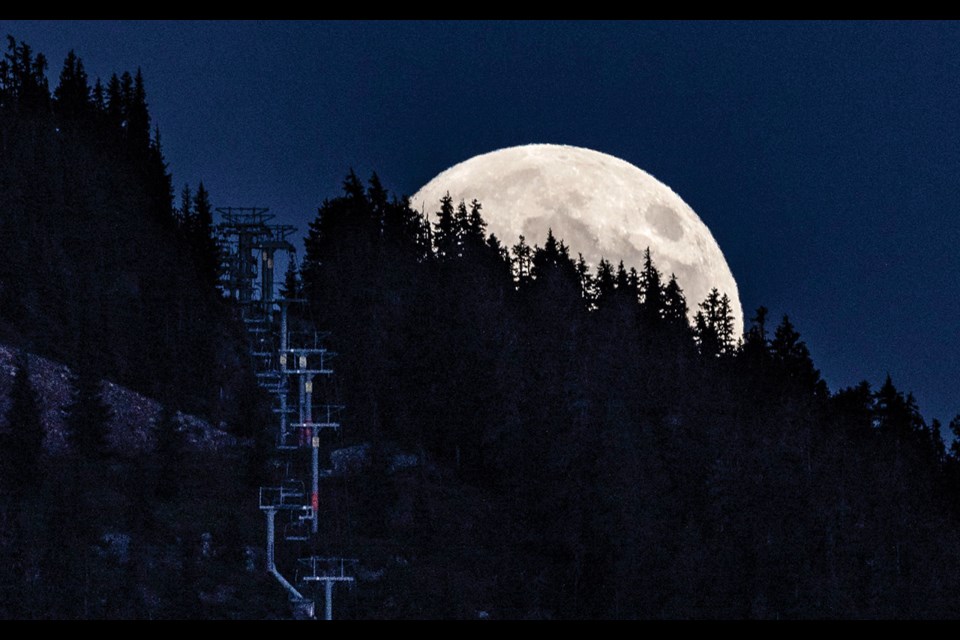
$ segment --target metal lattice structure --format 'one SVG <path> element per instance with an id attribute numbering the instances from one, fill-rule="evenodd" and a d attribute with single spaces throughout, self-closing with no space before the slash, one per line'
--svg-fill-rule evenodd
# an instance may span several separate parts
<path id="1" fill-rule="evenodd" d="M 222 207 L 215 210 L 221 215 L 222 222 L 216 228 L 223 259 L 221 287 L 226 295 L 242 304 L 248 304 L 254 301 L 259 278 L 259 299 L 264 307 L 274 302 L 274 259 L 276 251 L 286 251 L 292 255 L 296 249 L 286 240 L 296 229 L 291 225 L 268 224 L 275 216 L 268 213 L 269 209 L 258 207 Z"/>
<path id="2" fill-rule="evenodd" d="M 351 583 L 355 580 L 348 570 L 356 564 L 355 560 L 315 556 L 301 557 L 289 568 L 278 566 L 277 545 L 316 544 L 320 535 L 320 480 L 335 475 L 328 456 L 321 468 L 321 434 L 339 430 L 342 406 L 314 394 L 315 383 L 333 377 L 331 362 L 336 355 L 322 346 L 324 336 L 316 332 L 308 334 L 290 332 L 288 320 L 291 306 L 305 301 L 276 295 L 274 260 L 278 251 L 287 251 L 288 260 L 295 260 L 295 248 L 287 239 L 296 229 L 289 225 L 269 224 L 273 217 L 266 208 L 250 207 L 217 208 L 222 220 L 216 229 L 223 259 L 221 285 L 224 296 L 236 301 L 250 340 L 250 351 L 259 385 L 272 396 L 276 416 L 276 448 L 283 477 L 277 486 L 260 487 L 259 507 L 266 517 L 266 567 L 288 593 L 296 617 L 316 617 L 314 600 L 301 592 L 324 587 L 324 619 L 333 619 L 333 585 L 338 582 Z M 285 576 L 294 575 L 292 583 Z"/>

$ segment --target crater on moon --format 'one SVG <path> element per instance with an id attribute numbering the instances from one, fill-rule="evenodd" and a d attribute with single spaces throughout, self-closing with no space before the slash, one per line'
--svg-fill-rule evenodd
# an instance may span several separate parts
<path id="1" fill-rule="evenodd" d="M 524 168 L 512 172 L 504 176 L 499 180 L 502 188 L 507 190 L 526 189 L 541 175 L 541 170 L 537 168 Z"/>
<path id="2" fill-rule="evenodd" d="M 661 204 L 653 203 L 647 209 L 645 216 L 655 231 L 661 235 L 673 241 L 677 241 L 681 239 L 684 233 L 683 227 L 677 214 L 674 210 Z"/>
<path id="3" fill-rule="evenodd" d="M 588 200 L 583 194 L 575 190 L 568 190 L 565 195 L 565 198 L 569 205 L 575 208 L 582 208 L 587 204 Z"/>

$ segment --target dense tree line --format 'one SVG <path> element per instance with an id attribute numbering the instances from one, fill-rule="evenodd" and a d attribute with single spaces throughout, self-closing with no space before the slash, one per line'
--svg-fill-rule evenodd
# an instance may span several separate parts
<path id="1" fill-rule="evenodd" d="M 402 199 L 389 199 L 375 174 L 366 187 L 351 172 L 340 196 L 324 202 L 309 230 L 302 279 L 317 324 L 332 331 L 348 414 L 346 437 L 372 444 L 375 450 L 404 450 L 422 456 L 418 473 L 388 471 L 389 457 L 373 458 L 364 478 L 352 484 L 340 518 L 341 543 L 361 557 L 377 548 L 403 559 L 363 596 L 362 615 L 389 617 L 473 617 L 482 610 L 495 617 L 606 618 L 670 618 L 953 617 L 960 602 L 960 538 L 957 534 L 958 450 L 945 451 L 938 423 L 926 424 L 913 401 L 888 379 L 876 390 L 867 383 L 830 393 L 788 316 L 771 329 L 766 308 L 759 308 L 743 338 L 733 335 L 730 298 L 715 290 L 695 307 L 691 323 L 680 282 L 659 272 L 648 251 L 640 270 L 602 261 L 593 273 L 551 232 L 541 246 L 523 238 L 507 250 L 495 236 L 486 237 L 481 204 L 442 200 L 428 222 Z"/>
<path id="2" fill-rule="evenodd" d="M 101 383 L 83 369 L 73 375 L 71 401 L 64 407 L 67 449 L 45 447 L 40 405 L 31 378 L 30 356 L 20 353 L 6 415 L 0 417 L 0 619 L 174 618 L 179 619 L 284 617 L 287 606 L 254 561 L 261 542 L 261 519 L 250 503 L 255 489 L 245 481 L 245 467 L 250 464 L 248 446 L 212 452 L 189 445 L 168 397 L 150 434 L 151 445 L 144 451 L 129 451 L 113 445 L 107 425 L 112 410 L 103 399 Z"/>
<path id="3" fill-rule="evenodd" d="M 938 422 L 926 423 L 913 400 L 890 380 L 830 392 L 788 316 L 774 324 L 760 306 L 743 337 L 735 335 L 729 298 L 715 289 L 704 301 L 688 301 L 677 278 L 659 271 L 648 251 L 641 266 L 601 262 L 593 271 L 557 237 L 500 239 L 486 233 L 482 203 L 441 200 L 428 219 L 388 193 L 375 174 L 366 185 L 351 172 L 341 195 L 324 202 L 309 229 L 302 268 L 287 270 L 284 292 L 308 300 L 291 324 L 331 331 L 344 414 L 344 436 L 329 446 L 369 444 L 364 470 L 325 482 L 321 534 L 304 551 L 360 557 L 363 570 L 355 590 L 337 595 L 339 617 L 648 618 L 953 618 L 960 604 L 960 443 L 945 449 Z M 45 57 L 10 39 L 0 70 L 0 340 L 69 363 L 75 371 L 65 415 L 69 448 L 55 454 L 46 447 L 28 356 L 19 357 L 7 412 L 0 421 L 0 618 L 270 617 L 287 615 L 285 596 L 249 554 L 263 545 L 254 489 L 266 470 L 284 471 L 263 458 L 274 428 L 250 373 L 242 332 L 215 291 L 218 263 L 210 195 L 201 183 L 175 197 L 139 71 L 91 82 L 79 57 L 69 54 L 51 94 Z M 148 453 L 135 457 L 110 445 L 102 377 L 130 386 L 164 402 Z M 240 434 L 261 436 L 264 447 L 212 452 L 188 446 L 178 426 L 176 407 L 225 420 Z M 415 455 L 418 464 L 397 468 L 399 453 Z M 960 437 L 960 415 L 948 427 Z"/>
<path id="4" fill-rule="evenodd" d="M 10 37 L 0 63 L 0 342 L 21 349 L 6 409 L 0 416 L 0 618 L 159 618 L 270 617 L 285 614 L 285 601 L 252 566 L 245 549 L 261 547 L 262 525 L 250 479 L 250 446 L 214 451 L 188 446 L 175 415 L 179 409 L 204 416 L 244 437 L 265 424 L 246 350 L 245 332 L 216 290 L 220 254 L 213 237 L 212 200 L 201 182 L 194 191 L 184 187 L 179 208 L 174 206 L 172 180 L 164 161 L 158 128 L 152 129 L 143 76 L 126 72 L 92 84 L 79 57 L 69 53 L 51 94 L 45 57 Z M 105 377 L 164 403 L 143 453 L 118 449 L 108 427 L 112 411 L 103 394 Z M 50 357 L 71 366 L 70 397 L 62 408 L 67 449 L 48 446 L 27 352 Z"/>
<path id="5" fill-rule="evenodd" d="M 80 58 L 71 52 L 66 58 L 52 94 L 46 76 L 47 60 L 28 45 L 10 38 L 0 64 L 0 260 L 0 338 L 71 365 L 83 363 L 98 377 L 106 377 L 156 398 L 164 387 L 174 390 L 170 399 L 179 407 L 217 419 L 237 417 L 224 414 L 222 387 L 230 399 L 236 382 L 231 372 L 242 365 L 242 332 L 229 323 L 229 313 L 221 306 L 216 288 L 219 253 L 214 240 L 211 199 L 201 183 L 194 194 L 185 186 L 180 208 L 175 208 L 171 175 L 164 160 L 158 128 L 152 126 L 142 73 L 113 74 L 105 84 L 98 77 L 92 85 Z"/>

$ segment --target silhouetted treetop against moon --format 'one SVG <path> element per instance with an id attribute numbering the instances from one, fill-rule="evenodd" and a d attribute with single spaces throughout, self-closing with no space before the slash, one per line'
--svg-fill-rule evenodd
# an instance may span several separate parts
<path id="1" fill-rule="evenodd" d="M 640 168 L 613 156 L 586 148 L 551 144 L 529 144 L 478 155 L 441 172 L 411 198 L 411 205 L 425 214 L 432 213 L 443 196 L 449 193 L 453 202 L 479 200 L 490 231 L 509 246 L 522 234 L 530 244 L 543 244 L 549 229 L 569 246 L 573 256 L 580 252 L 594 268 L 603 257 L 615 266 L 621 260 L 628 267 L 642 265 L 646 248 L 667 279 L 674 272 L 688 299 L 700 302 L 715 288 L 729 296 L 733 310 L 735 336 L 742 335 L 743 319 L 737 284 L 716 241 L 703 221 L 673 190 Z"/>

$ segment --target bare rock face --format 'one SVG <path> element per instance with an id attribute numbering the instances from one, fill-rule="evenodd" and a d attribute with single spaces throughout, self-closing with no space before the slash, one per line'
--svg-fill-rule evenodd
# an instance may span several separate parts
<path id="1" fill-rule="evenodd" d="M 112 418 L 109 425 L 110 445 L 118 451 L 134 454 L 151 450 L 155 443 L 155 426 L 159 419 L 161 407 L 160 403 L 109 381 L 102 381 L 102 397 L 112 410 Z M 71 401 L 71 370 L 66 366 L 38 356 L 28 355 L 31 382 L 36 390 L 41 409 L 41 419 L 46 432 L 45 447 L 52 452 L 61 452 L 67 448 L 66 431 L 64 421 L 65 409 Z M 186 435 L 187 441 L 195 447 L 207 450 L 218 450 L 239 444 L 235 437 L 199 418 L 177 412 L 177 418 L 180 430 Z M 0 426 L 5 424 L 15 370 L 16 350 L 0 343 Z"/>

